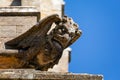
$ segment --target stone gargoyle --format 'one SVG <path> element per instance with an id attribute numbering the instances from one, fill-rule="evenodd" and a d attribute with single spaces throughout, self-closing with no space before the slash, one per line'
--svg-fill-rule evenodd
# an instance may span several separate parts
<path id="1" fill-rule="evenodd" d="M 74 23 L 72 19 L 65 16 L 62 18 L 61 18 L 56 14 L 52 15 L 51 15 L 43 19 L 26 32 L 23 34 L 5 43 L 6 50 L 7 49 L 14 49 L 18 50 L 18 53 L 6 53 L 0 54 L 0 69 L 15 69 L 26 68 L 30 68 L 37 69 L 43 71 L 47 71 L 49 67 L 50 68 L 51 68 L 56 64 L 57 64 L 62 55 L 63 50 L 69 46 L 79 38 L 81 34 L 81 32 L 78 28 L 77 24 Z M 54 22 L 54 27 L 52 30 L 51 27 Z"/>

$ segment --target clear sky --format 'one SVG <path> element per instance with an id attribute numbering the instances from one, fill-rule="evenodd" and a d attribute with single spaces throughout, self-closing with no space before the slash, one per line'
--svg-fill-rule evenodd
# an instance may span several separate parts
<path id="1" fill-rule="evenodd" d="M 71 46 L 72 50 L 72 60 L 69 66 L 69 72 L 80 73 L 100 74 L 102 74 L 103 75 L 105 80 L 120 80 L 120 30 L 120 0 L 65 0 L 66 4 L 65 9 L 65 14 L 68 16 L 73 18 L 75 22 L 79 24 L 80 28 L 83 32 L 82 36 Z"/>

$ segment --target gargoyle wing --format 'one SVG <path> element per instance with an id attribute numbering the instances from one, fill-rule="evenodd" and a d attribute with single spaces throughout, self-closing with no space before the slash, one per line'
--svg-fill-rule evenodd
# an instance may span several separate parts
<path id="1" fill-rule="evenodd" d="M 26 32 L 19 36 L 14 39 L 11 40 L 5 43 L 6 50 L 7 49 L 23 49 L 29 47 L 34 44 L 36 44 L 35 41 L 35 40 L 39 40 L 41 36 L 42 37 L 43 37 L 47 35 L 47 33 L 51 27 L 52 23 L 55 22 L 59 22 L 61 20 L 57 14 L 53 14 L 55 15 L 51 15 L 43 19 L 39 22 Z"/>

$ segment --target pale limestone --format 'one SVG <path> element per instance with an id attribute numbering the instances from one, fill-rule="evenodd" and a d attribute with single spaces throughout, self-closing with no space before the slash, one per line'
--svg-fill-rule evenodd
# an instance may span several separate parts
<path id="1" fill-rule="evenodd" d="M 64 2 L 63 0 L 48 0 L 50 1 L 46 0 L 40 0 L 40 3 L 42 3 L 40 7 L 41 13 L 41 18 L 42 18 L 51 14 L 60 14 L 58 15 L 62 16 L 62 6 Z"/>
<path id="2" fill-rule="evenodd" d="M 0 0 L 0 7 L 6 6 L 10 6 L 12 4 L 13 0 Z"/>
<path id="3" fill-rule="evenodd" d="M 71 48 L 66 48 L 65 50 L 64 48 L 63 54 L 60 60 L 59 59 L 59 64 L 58 64 L 53 67 L 53 69 L 49 69 L 48 71 L 49 71 L 52 72 L 50 71 L 57 72 L 68 72 L 68 66 L 69 58 L 68 57 L 70 53 L 68 52 L 71 52 Z"/>
<path id="4" fill-rule="evenodd" d="M 37 10 L 40 11 L 40 4 L 41 6 L 40 0 L 21 0 L 22 6 L 32 6 L 36 7 Z"/>
<path id="5" fill-rule="evenodd" d="M 4 70 L 0 70 L 0 79 L 4 79 L 8 80 L 6 79 L 19 80 L 27 80 L 25 79 L 29 80 L 27 79 L 43 80 L 102 80 L 103 78 L 103 76 L 102 75 L 98 75 L 86 74 L 76 74 L 72 73 L 58 72 L 50 72 L 42 71 L 38 71 L 31 69 L 6 69 Z"/>
<path id="6" fill-rule="evenodd" d="M 59 14 L 61 17 L 62 15 L 61 16 L 62 12 L 62 5 L 64 5 L 64 1 L 62 0 L 29 0 L 31 1 L 27 0 L 22 0 L 22 6 L 34 6 L 38 9 L 37 10 L 41 11 L 41 18 L 43 18 L 49 15 L 54 14 Z"/>
<path id="7" fill-rule="evenodd" d="M 30 6 L 28 9 L 28 7 L 21 8 L 19 7 L 15 8 L 17 7 L 4 7 L 0 8 L 0 52 L 0 53 L 4 53 L 6 52 L 10 53 L 15 52 L 19 52 L 15 50 L 11 50 L 7 49 L 6 51 L 4 43 L 22 34 L 32 27 L 34 25 L 37 23 L 37 16 L 30 16 L 32 15 L 25 16 L 21 14 L 21 17 L 20 15 L 18 16 L 7 16 L 7 14 L 8 13 L 11 15 L 15 14 L 13 12 L 19 11 L 17 12 L 21 13 L 25 13 L 27 12 L 32 13 L 32 12 L 29 12 Z M 21 11 L 21 9 L 23 10 L 25 8 L 25 10 L 26 11 Z M 35 10 L 33 8 L 33 13 Z M 4 14 L 4 16 L 1 16 L 2 15 Z M 5 12 L 7 11 L 7 12 L 6 14 Z M 32 8 L 31 9 L 32 11 Z"/>
<path id="8" fill-rule="evenodd" d="M 35 8 L 37 7 L 31 6 L 27 7 L 29 6 L 9 6 L 11 7 L 5 6 L 7 7 L 0 7 L 0 12 L 37 12 L 39 11 Z"/>
<path id="9" fill-rule="evenodd" d="M 6 52 L 6 50 L 4 44 L 6 42 L 16 37 L 25 32 L 32 27 L 32 25 L 36 24 L 37 20 L 36 17 L 26 16 L 28 17 L 21 17 L 15 16 L 17 17 L 0 17 L 0 26 L 1 24 L 0 29 L 0 40 L 1 44 L 0 49 L 0 53 Z"/>

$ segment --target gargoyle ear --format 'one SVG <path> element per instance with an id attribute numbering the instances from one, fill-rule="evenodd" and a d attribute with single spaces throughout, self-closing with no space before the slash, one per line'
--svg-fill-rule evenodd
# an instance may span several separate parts
<path id="1" fill-rule="evenodd" d="M 67 18 L 69 17 L 65 16 L 62 18 L 62 22 L 65 23 L 67 22 Z"/>
<path id="2" fill-rule="evenodd" d="M 58 21 L 54 23 L 57 25 L 59 25 L 61 21 Z"/>
<path id="3" fill-rule="evenodd" d="M 58 22 L 57 20 L 55 23 L 57 25 L 59 25 L 62 21 L 62 19 L 60 17 Z"/>
<path id="4" fill-rule="evenodd" d="M 68 16 L 67 18 L 67 16 L 63 16 L 61 20 L 54 23 L 57 25 L 59 25 L 62 21 L 62 23 L 66 23 L 67 21 Z"/>

